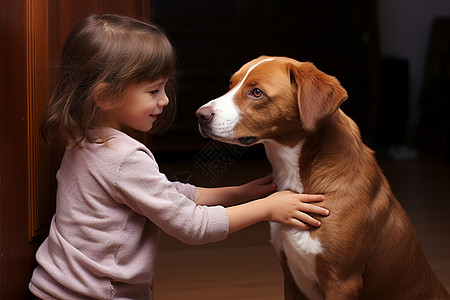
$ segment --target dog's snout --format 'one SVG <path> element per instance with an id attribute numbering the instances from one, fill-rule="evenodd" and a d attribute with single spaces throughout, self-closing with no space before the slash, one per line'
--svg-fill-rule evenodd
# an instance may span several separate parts
<path id="1" fill-rule="evenodd" d="M 198 119 L 199 122 L 204 123 L 210 122 L 213 119 L 214 115 L 213 110 L 212 108 L 208 106 L 204 106 L 204 107 L 199 108 L 196 113 L 196 115 Z"/>

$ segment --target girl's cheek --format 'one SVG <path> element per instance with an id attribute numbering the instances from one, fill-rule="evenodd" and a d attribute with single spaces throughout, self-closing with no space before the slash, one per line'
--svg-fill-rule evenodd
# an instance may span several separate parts
<path id="1" fill-rule="evenodd" d="M 147 115 L 152 114 L 155 110 L 156 106 L 157 105 L 153 103 L 148 105 L 147 105 L 145 110 L 145 114 Z"/>

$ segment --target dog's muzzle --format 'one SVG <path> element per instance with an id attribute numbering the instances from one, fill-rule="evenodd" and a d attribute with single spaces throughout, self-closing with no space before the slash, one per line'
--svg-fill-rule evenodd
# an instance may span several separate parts
<path id="1" fill-rule="evenodd" d="M 196 113 L 196 116 L 198 120 L 199 130 L 202 136 L 206 138 L 209 138 L 211 133 L 210 132 L 210 124 L 214 116 L 214 114 L 212 108 L 205 106 L 199 108 Z"/>
<path id="2" fill-rule="evenodd" d="M 216 139 L 219 140 L 231 143 L 239 144 L 243 146 L 249 146 L 257 142 L 258 138 L 254 136 L 242 137 L 232 137 L 229 135 L 225 135 L 217 134 L 213 128 L 213 120 L 215 116 L 213 108 L 209 106 L 202 106 L 197 110 L 196 115 L 198 122 L 199 126 L 199 130 L 203 137 Z"/>
<path id="3" fill-rule="evenodd" d="M 214 115 L 212 108 L 208 107 L 209 106 L 206 106 L 199 108 L 196 113 L 196 116 L 200 124 L 204 124 L 209 122 L 213 119 Z"/>

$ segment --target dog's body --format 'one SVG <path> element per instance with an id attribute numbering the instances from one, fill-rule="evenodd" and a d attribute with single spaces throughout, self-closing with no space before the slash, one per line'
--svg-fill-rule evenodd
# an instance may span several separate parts
<path id="1" fill-rule="evenodd" d="M 320 205 L 328 208 L 331 212 L 330 216 L 321 219 L 322 227 L 313 230 L 304 231 L 278 224 L 271 223 L 272 242 L 280 258 L 285 274 L 285 299 L 450 299 L 449 295 L 431 269 L 420 246 L 415 230 L 405 212 L 393 195 L 387 182 L 370 149 L 363 144 L 357 125 L 339 109 L 339 105 L 347 98 L 347 94 L 336 79 L 316 69 L 312 64 L 279 57 L 261 57 L 244 65 L 231 79 L 230 90 L 227 94 L 201 107 L 197 112 L 201 132 L 205 136 L 226 142 L 247 146 L 257 143 L 264 143 L 267 156 L 272 165 L 274 178 L 279 190 L 287 189 L 302 193 L 325 194 L 325 199 Z"/>

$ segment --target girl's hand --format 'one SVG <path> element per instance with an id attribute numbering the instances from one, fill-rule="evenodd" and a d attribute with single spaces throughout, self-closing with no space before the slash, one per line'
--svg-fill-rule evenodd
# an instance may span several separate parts
<path id="1" fill-rule="evenodd" d="M 254 180 L 242 185 L 237 187 L 239 190 L 237 195 L 240 199 L 240 203 L 264 197 L 276 191 L 276 185 L 273 181 L 272 173 L 264 177 Z"/>
<path id="2" fill-rule="evenodd" d="M 321 195 L 299 194 L 289 191 L 282 191 L 273 194 L 263 199 L 266 203 L 268 211 L 268 221 L 270 221 L 292 226 L 295 226 L 301 229 L 311 229 L 310 225 L 317 227 L 321 225 L 320 221 L 315 219 L 306 213 L 312 213 L 326 216 L 330 213 L 327 209 L 308 203 L 315 202 L 319 202 L 323 200 L 325 196 Z"/>
<path id="3" fill-rule="evenodd" d="M 240 186 L 236 186 L 213 188 L 206 188 L 196 187 L 195 196 L 194 201 L 198 204 L 211 206 L 216 205 L 229 206 L 247 202 L 251 200 L 264 197 L 276 190 L 276 185 L 272 181 L 272 175 L 270 174 L 265 177 L 254 180 Z"/>
<path id="4" fill-rule="evenodd" d="M 281 191 L 270 195 L 264 198 L 238 205 L 226 208 L 229 218 L 229 233 L 232 233 L 261 221 L 269 221 L 276 222 L 287 225 L 294 226 L 300 229 L 310 229 L 312 225 L 317 227 L 321 225 L 321 222 L 311 217 L 306 213 L 311 213 L 328 216 L 329 212 L 327 209 L 314 205 L 308 203 L 313 202 L 318 202 L 324 199 L 324 195 L 315 195 L 299 194 L 288 191 Z"/>

